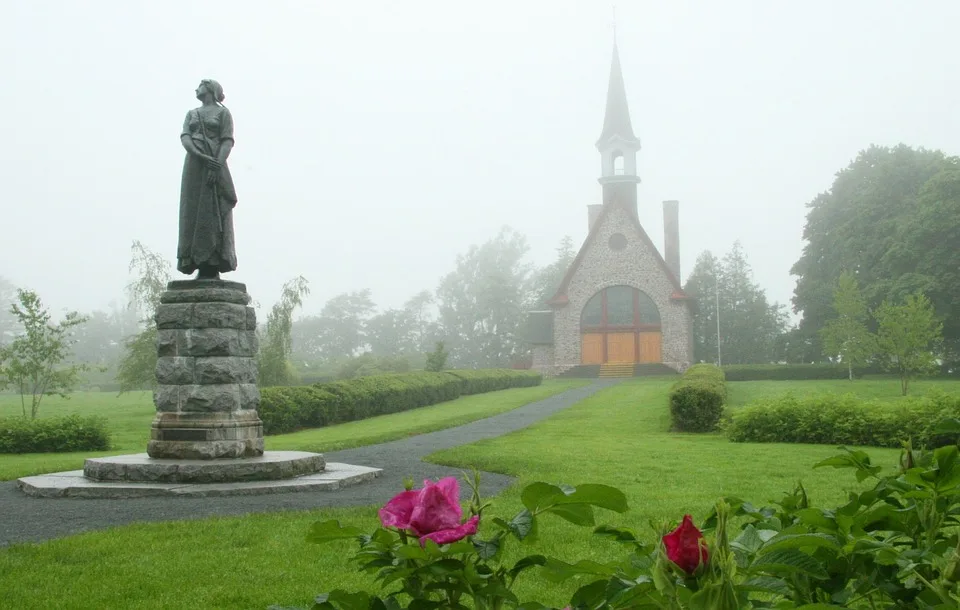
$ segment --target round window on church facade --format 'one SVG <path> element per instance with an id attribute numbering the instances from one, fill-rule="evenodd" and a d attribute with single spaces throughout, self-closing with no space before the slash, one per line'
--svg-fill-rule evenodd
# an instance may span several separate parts
<path id="1" fill-rule="evenodd" d="M 617 251 L 623 250 L 627 244 L 627 239 L 623 234 L 619 233 L 614 233 L 609 239 L 609 246 L 612 250 Z"/>

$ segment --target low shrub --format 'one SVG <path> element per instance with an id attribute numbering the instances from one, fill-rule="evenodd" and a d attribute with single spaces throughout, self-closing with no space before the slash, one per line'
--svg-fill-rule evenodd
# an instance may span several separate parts
<path id="1" fill-rule="evenodd" d="M 721 417 L 726 396 L 725 376 L 723 370 L 711 364 L 697 364 L 689 368 L 672 388 L 669 395 L 672 429 L 676 431 L 691 432 L 708 432 L 715 429 Z"/>
<path id="2" fill-rule="evenodd" d="M 23 417 L 10 417 L 0 419 L 0 453 L 38 453 L 88 451 L 101 451 L 110 449 L 110 435 L 105 417 L 94 416 L 67 415 L 69 416 L 46 417 L 31 420 Z"/>
<path id="3" fill-rule="evenodd" d="M 816 363 L 817 364 L 755 365 L 731 365 L 722 367 L 727 381 L 795 380 L 813 380 L 846 379 L 850 376 L 847 366 L 842 364 Z M 854 369 L 855 378 L 862 376 L 864 370 Z"/>
<path id="4" fill-rule="evenodd" d="M 934 392 L 924 396 L 907 398 L 895 403 L 885 403 L 860 399 L 851 394 L 827 394 L 798 398 L 791 394 L 758 400 L 732 413 L 723 427 L 728 438 L 735 442 L 766 442 L 832 444 L 900 448 L 902 441 L 911 440 L 914 446 L 939 447 L 956 443 L 959 435 L 937 432 L 945 422 L 960 417 L 960 396 Z"/>
<path id="5" fill-rule="evenodd" d="M 305 386 L 262 388 L 259 412 L 266 434 L 279 434 L 306 428 L 320 427 L 413 409 L 455 399 L 462 395 L 479 393 L 509 388 L 534 386 L 543 382 L 540 373 L 495 369 L 489 370 L 436 372 L 420 372 L 377 375 Z"/>
<path id="6" fill-rule="evenodd" d="M 461 380 L 461 394 L 467 395 L 520 387 L 530 387 L 540 385 L 543 379 L 542 373 L 534 371 L 503 369 L 486 369 L 484 370 L 453 370 L 444 372 Z"/>

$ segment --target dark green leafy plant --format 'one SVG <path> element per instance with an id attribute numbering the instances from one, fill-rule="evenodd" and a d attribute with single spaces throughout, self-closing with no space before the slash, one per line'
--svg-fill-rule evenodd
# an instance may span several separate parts
<path id="1" fill-rule="evenodd" d="M 0 452 L 9 454 L 86 451 L 101 451 L 110 449 L 110 435 L 107 418 L 102 416 L 82 416 L 74 414 L 66 416 L 46 417 L 31 419 L 20 417 L 0 418 Z"/>
<path id="2" fill-rule="evenodd" d="M 906 398 L 895 404 L 863 400 L 851 394 L 825 394 L 799 398 L 791 394 L 760 399 L 734 412 L 722 427 L 730 440 L 736 442 L 783 442 L 885 447 L 898 448 L 907 440 L 918 446 L 938 447 L 957 443 L 958 435 L 940 432 L 940 426 L 950 418 L 960 418 L 960 397 L 936 391 L 921 397 Z"/>
<path id="3" fill-rule="evenodd" d="M 520 601 L 512 588 L 520 574 L 560 582 L 576 578 L 578 586 L 566 608 L 570 610 L 658 609 L 691 610 L 791 609 L 824 610 L 830 608 L 943 610 L 960 608 L 960 448 L 953 444 L 925 452 L 905 444 L 896 470 L 884 475 L 865 452 L 846 449 L 814 467 L 850 468 L 865 491 L 850 493 L 847 503 L 831 509 L 815 507 L 801 483 L 773 506 L 758 508 L 741 498 L 727 497 L 718 501 L 699 531 L 688 514 L 672 532 L 666 523 L 652 524 L 657 536 L 654 543 L 645 542 L 632 530 L 603 525 L 594 527 L 594 534 L 619 542 L 629 550 L 626 556 L 606 562 L 582 560 L 571 563 L 540 555 L 529 555 L 512 564 L 503 562 L 502 549 L 511 538 L 522 541 L 538 537 L 540 517 L 547 512 L 581 526 L 595 526 L 594 507 L 622 512 L 628 509 L 625 496 L 613 487 L 589 484 L 575 488 L 538 482 L 525 487 L 520 496 L 525 508 L 510 520 L 490 518 L 495 534 L 483 540 L 474 534 L 488 504 L 481 504 L 475 476 L 468 520 L 461 522 L 460 506 L 448 480 L 399 494 L 380 511 L 382 525 L 371 534 L 332 521 L 315 523 L 307 539 L 319 543 L 342 539 L 357 539 L 360 569 L 374 574 L 384 594 L 335 590 L 317 597 L 312 609 L 369 610 L 455 608 L 536 610 L 549 607 L 536 600 Z M 960 419 L 942 422 L 939 434 L 960 434 Z"/>
<path id="4" fill-rule="evenodd" d="M 715 429 L 723 413 L 723 405 L 726 399 L 726 392 L 724 372 L 719 367 L 709 364 L 697 364 L 686 370 L 681 378 L 670 391 L 669 400 L 672 429 L 683 432 L 708 432 Z"/>

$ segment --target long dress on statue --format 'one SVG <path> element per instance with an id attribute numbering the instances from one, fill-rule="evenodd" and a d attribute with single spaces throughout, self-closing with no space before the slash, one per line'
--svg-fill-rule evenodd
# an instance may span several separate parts
<path id="1" fill-rule="evenodd" d="M 211 183 L 206 176 L 210 170 L 205 160 L 188 152 L 184 162 L 181 186 L 177 269 L 184 274 L 191 274 L 202 266 L 208 266 L 220 272 L 234 271 L 237 266 L 233 220 L 233 209 L 238 201 L 228 166 L 224 163 L 216 180 Z M 181 136 L 188 135 L 199 150 L 216 158 L 223 142 L 234 138 L 232 116 L 228 109 L 222 106 L 196 108 L 188 112 L 185 118 Z"/>

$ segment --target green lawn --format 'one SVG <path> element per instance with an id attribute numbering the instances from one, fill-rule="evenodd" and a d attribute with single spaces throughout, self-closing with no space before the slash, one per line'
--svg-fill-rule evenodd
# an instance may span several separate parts
<path id="1" fill-rule="evenodd" d="M 883 377 L 854 380 L 777 381 L 728 382 L 728 405 L 735 407 L 742 406 L 756 399 L 782 395 L 790 391 L 799 396 L 822 393 L 852 393 L 863 398 L 894 402 L 902 399 L 899 379 Z M 908 396 L 920 396 L 935 389 L 939 389 L 949 393 L 960 393 L 960 380 L 952 379 L 935 379 L 933 380 L 917 380 L 911 382 Z"/>
<path id="2" fill-rule="evenodd" d="M 352 544 L 314 546 L 302 540 L 311 521 L 332 518 L 370 530 L 376 525 L 376 507 L 361 508 L 212 519 L 190 522 L 140 524 L 80 535 L 36 545 L 16 545 L 0 552 L 0 590 L 4 591 L 4 603 L 17 608 L 264 608 L 272 603 L 305 605 L 315 594 L 333 588 L 371 587 L 344 559 L 344 553 L 352 552 Z M 673 379 L 631 380 L 603 391 L 577 405 L 523 431 L 434 454 L 431 460 L 463 467 L 475 467 L 518 475 L 521 481 L 496 498 L 488 516 L 511 516 L 520 508 L 519 489 L 536 480 L 567 483 L 604 482 L 625 490 L 632 510 L 624 515 L 601 514 L 601 522 L 628 525 L 649 536 L 648 519 L 678 520 L 687 512 L 699 523 L 717 497 L 735 494 L 759 504 L 769 503 L 802 479 L 816 505 L 841 503 L 847 490 L 857 487 L 854 478 L 844 471 L 810 468 L 816 462 L 837 452 L 830 446 L 728 443 L 719 435 L 669 434 L 666 396 Z M 591 538 L 588 531 L 548 517 L 541 523 L 542 542 L 508 551 L 511 557 L 540 552 L 567 558 L 606 558 L 619 551 L 617 545 Z M 533 584 L 528 578 L 521 592 L 555 603 L 565 602 L 563 590 Z M 868 451 L 877 463 L 894 465 L 897 451 L 872 449 Z M 885 391 L 868 381 L 851 386 L 868 395 Z M 371 422 L 357 422 L 354 432 L 362 436 Z M 809 391 L 823 391 L 823 384 L 812 383 Z M 750 391 L 747 381 L 738 390 Z"/>
<path id="3" fill-rule="evenodd" d="M 324 452 L 377 443 L 455 426 L 491 416 L 588 383 L 584 380 L 546 380 L 542 385 L 467 396 L 451 401 L 414 410 L 381 416 L 359 422 L 266 437 L 267 450 L 299 450 Z M 105 452 L 94 452 L 0 455 L 0 481 L 35 474 L 81 469 L 85 458 L 98 456 L 145 452 L 154 411 L 150 392 L 137 392 L 118 396 L 114 393 L 89 392 L 76 394 L 65 400 L 58 397 L 47 397 L 41 405 L 40 417 L 73 413 L 105 415 L 110 420 L 113 448 Z M 20 414 L 19 396 L 0 395 L 0 417 Z"/>

